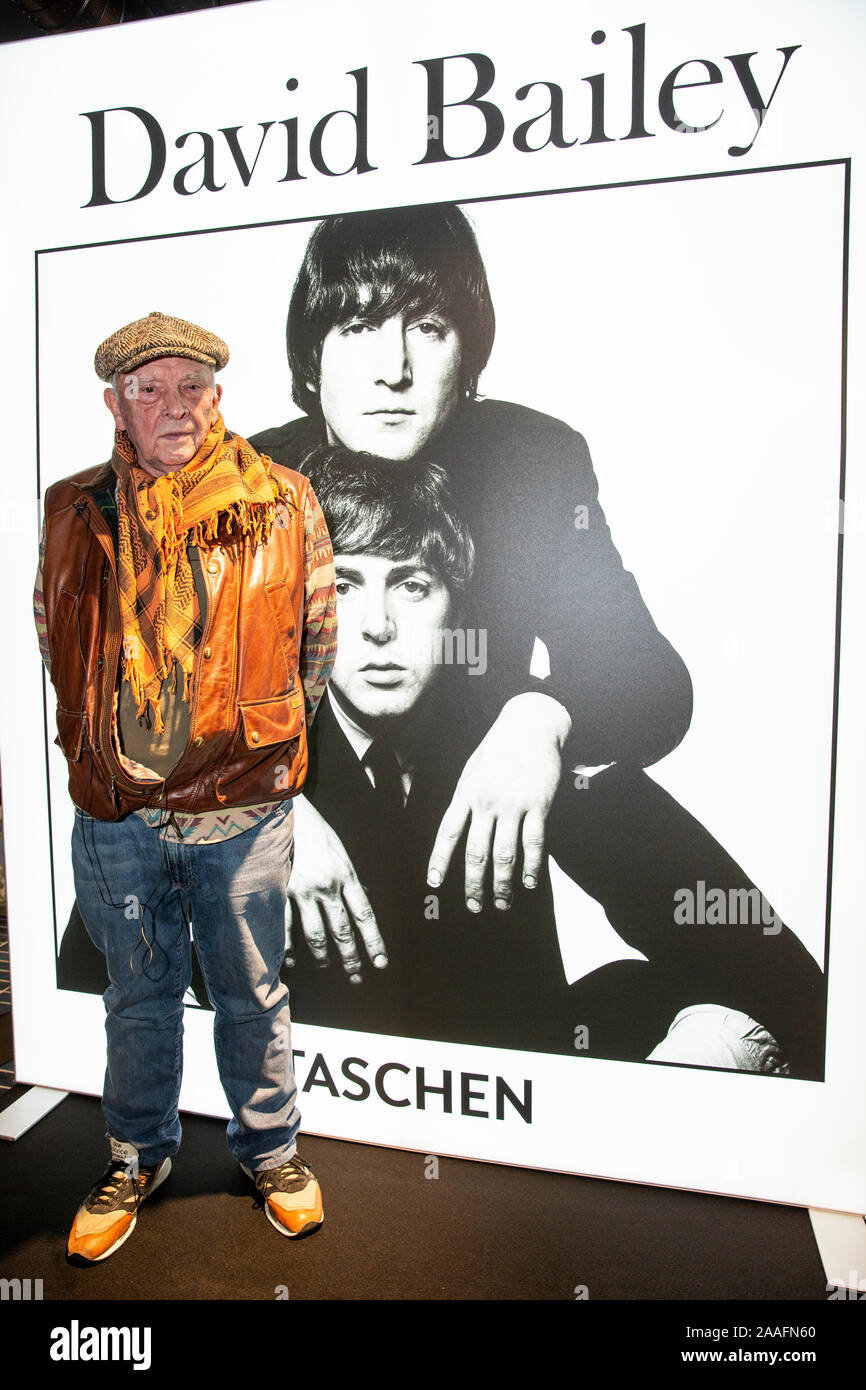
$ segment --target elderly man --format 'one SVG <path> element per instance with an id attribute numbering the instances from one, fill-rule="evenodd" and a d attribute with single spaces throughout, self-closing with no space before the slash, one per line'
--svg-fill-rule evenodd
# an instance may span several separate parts
<path id="1" fill-rule="evenodd" d="M 288 994 L 279 977 L 284 945 L 284 902 L 293 859 L 292 795 L 302 786 L 307 764 L 306 724 L 313 718 L 332 667 L 336 630 L 332 556 L 326 527 L 309 481 L 261 456 L 223 424 L 214 375 L 229 359 L 222 339 L 178 318 L 154 313 L 115 332 L 97 349 L 95 364 L 116 429 L 110 462 L 57 483 L 47 493 L 35 608 L 42 652 L 57 694 L 58 741 L 67 759 L 74 810 L 73 861 L 78 905 L 90 936 L 105 956 L 110 984 L 105 996 L 108 1062 L 103 1097 L 112 1159 L 76 1214 L 67 1250 L 75 1262 L 104 1261 L 131 1234 L 141 1203 L 165 1180 L 181 1138 L 178 1104 L 182 1064 L 183 999 L 190 980 L 189 920 L 215 1013 L 214 1034 L 219 1075 L 233 1116 L 228 1127 L 229 1148 L 261 1195 L 269 1221 L 285 1236 L 306 1235 L 322 1223 L 322 1202 L 317 1180 L 295 1151 L 300 1120 L 292 1064 Z"/>
<path id="2" fill-rule="evenodd" d="M 602 903 L 615 929 L 648 957 L 714 990 L 704 998 L 743 1015 L 722 1038 L 716 1034 L 717 1015 L 694 1014 L 677 1038 L 693 1033 L 673 1060 L 754 1067 L 751 1020 L 757 1018 L 778 1039 L 793 1075 L 822 1076 L 824 985 L 820 969 L 799 941 L 776 919 L 692 926 L 674 917 L 683 886 L 702 882 L 741 902 L 760 897 L 745 873 L 695 820 L 642 771 L 677 746 L 691 722 L 692 686 L 685 665 L 655 624 L 613 544 L 599 501 L 597 483 L 584 439 L 563 423 L 518 405 L 477 398 L 477 387 L 494 338 L 494 313 L 482 259 L 468 221 L 455 205 L 393 209 L 325 218 L 311 236 L 290 302 L 287 335 L 294 399 L 307 415 L 254 437 L 255 444 L 277 460 L 301 469 L 311 448 L 326 441 L 402 463 L 420 458 L 443 466 L 477 552 L 468 622 L 486 633 L 487 670 L 461 708 L 461 729 L 472 745 L 429 847 L 428 883 L 438 890 L 463 847 L 463 893 L 468 910 L 479 915 L 491 898 L 500 913 L 510 910 L 518 883 L 535 890 L 544 872 L 546 836 L 561 868 Z M 291 897 L 315 956 L 327 960 L 324 921 L 349 977 L 360 983 L 365 954 L 375 967 L 386 967 L 388 945 L 341 839 L 321 815 L 299 798 L 298 840 L 307 846 Z M 777 1047 L 757 1062 L 777 1071 Z M 536 660 L 539 641 L 550 661 L 546 673 Z"/>

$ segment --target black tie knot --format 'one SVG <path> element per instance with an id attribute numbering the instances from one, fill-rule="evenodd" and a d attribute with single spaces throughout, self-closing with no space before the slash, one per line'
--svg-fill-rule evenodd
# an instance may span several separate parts
<path id="1" fill-rule="evenodd" d="M 369 747 L 363 761 L 373 774 L 376 797 L 382 808 L 390 812 L 401 812 L 404 805 L 402 775 L 399 762 L 393 747 L 387 739 L 377 737 Z"/>

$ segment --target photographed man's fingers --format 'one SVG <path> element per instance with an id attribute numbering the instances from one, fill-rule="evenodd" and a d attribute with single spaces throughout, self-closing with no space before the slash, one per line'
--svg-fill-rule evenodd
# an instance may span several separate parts
<path id="1" fill-rule="evenodd" d="M 428 865 L 427 882 L 431 887 L 439 887 L 444 880 L 453 856 L 455 848 L 462 834 L 470 813 L 469 805 L 461 796 L 455 795 L 441 821 Z"/>
<path id="2" fill-rule="evenodd" d="M 325 919 L 329 936 L 339 952 L 342 966 L 353 983 L 361 983 L 361 958 L 346 908 L 341 897 L 330 897 L 322 900 L 321 909 Z"/>
<path id="3" fill-rule="evenodd" d="M 466 905 L 471 912 L 479 912 L 483 906 L 485 881 L 487 875 L 494 824 L 491 816 L 478 813 L 473 815 L 468 834 L 465 853 L 465 893 Z"/>
<path id="4" fill-rule="evenodd" d="M 523 854 L 523 882 L 526 887 L 533 888 L 537 885 L 542 871 L 544 859 L 545 815 L 537 810 L 529 810 L 524 818 L 522 832 Z"/>
<path id="5" fill-rule="evenodd" d="M 501 817 L 497 820 L 493 842 L 493 896 L 495 908 L 506 911 L 511 906 L 520 844 L 520 826 L 518 818 L 514 817 Z"/>
<path id="6" fill-rule="evenodd" d="M 285 941 L 284 948 L 284 963 L 291 968 L 295 963 L 295 956 L 292 937 L 293 927 L 293 910 L 291 897 L 287 896 L 285 905 L 284 916 Z"/>
<path id="7" fill-rule="evenodd" d="M 354 873 L 345 882 L 343 888 L 343 897 L 350 921 L 363 942 L 367 955 L 376 969 L 386 968 L 388 964 L 386 944 L 379 930 L 377 921 L 367 896 Z"/>
<path id="8" fill-rule="evenodd" d="M 301 929 L 309 949 L 317 965 L 324 966 L 329 965 L 327 933 L 317 899 L 311 895 L 294 893 L 291 898 L 294 910 L 299 916 Z"/>

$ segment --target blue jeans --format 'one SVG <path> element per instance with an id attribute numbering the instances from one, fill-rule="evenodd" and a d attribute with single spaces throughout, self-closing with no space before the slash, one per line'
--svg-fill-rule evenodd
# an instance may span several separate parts
<path id="1" fill-rule="evenodd" d="M 184 997 L 191 979 L 189 921 L 194 922 L 196 952 L 214 1009 L 214 1040 L 219 1076 L 233 1115 L 226 1131 L 230 1150 L 237 1161 L 254 1170 L 276 1167 L 294 1155 L 300 1119 L 292 1061 L 288 991 L 279 976 L 285 948 L 285 903 L 293 856 L 291 800 L 281 803 L 258 825 L 218 844 L 197 845 L 163 839 L 136 814 L 116 823 L 96 820 L 77 810 L 71 847 L 78 906 L 92 941 L 105 955 L 110 983 L 105 993 L 107 1053 L 103 1106 L 110 1134 L 137 1147 L 141 1166 L 149 1166 L 178 1151 L 181 1136 L 178 1103 L 181 1080 Z"/>

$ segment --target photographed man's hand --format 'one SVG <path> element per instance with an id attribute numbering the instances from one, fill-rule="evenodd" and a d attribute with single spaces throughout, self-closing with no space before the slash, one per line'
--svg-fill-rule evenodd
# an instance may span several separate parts
<path id="1" fill-rule="evenodd" d="M 489 866 L 492 858 L 492 887 L 494 904 L 503 911 L 510 906 L 522 848 L 522 881 L 527 888 L 535 888 L 542 870 L 546 819 L 561 777 L 563 743 L 571 729 L 571 719 L 564 707 L 547 695 L 527 692 L 510 700 L 465 766 L 451 802 L 441 822 L 429 863 L 427 882 L 437 888 L 444 879 L 457 844 L 468 823 L 465 863 L 465 897 L 469 911 L 481 911 Z"/>
<path id="2" fill-rule="evenodd" d="M 322 966 L 328 966 L 328 937 L 337 948 L 343 966 L 353 983 L 361 983 L 362 958 L 361 945 L 375 968 L 384 969 L 388 963 L 386 949 L 368 899 L 357 877 L 349 856 L 340 839 L 312 804 L 302 795 L 294 799 L 295 860 L 288 892 L 286 915 L 286 961 L 293 964 L 292 927 L 299 923 L 313 957 Z"/>

